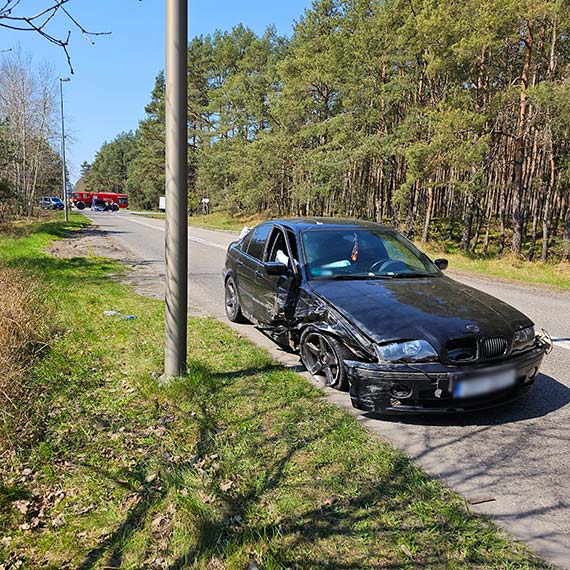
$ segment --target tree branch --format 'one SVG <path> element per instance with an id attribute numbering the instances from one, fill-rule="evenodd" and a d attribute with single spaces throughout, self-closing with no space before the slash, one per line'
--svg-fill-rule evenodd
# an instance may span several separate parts
<path id="1" fill-rule="evenodd" d="M 86 29 L 70 12 L 65 5 L 72 0 L 52 0 L 50 4 L 44 9 L 37 13 L 32 15 L 21 15 L 15 12 L 23 0 L 5 0 L 0 8 L 0 27 L 18 31 L 25 31 L 37 33 L 50 42 L 63 49 L 72 75 L 74 71 L 68 49 L 72 31 L 68 30 L 65 37 L 58 37 L 46 30 L 48 25 L 60 12 L 71 23 L 73 27 L 80 31 L 85 39 L 93 44 L 92 37 L 103 35 L 108 35 L 112 32 L 93 32 Z"/>

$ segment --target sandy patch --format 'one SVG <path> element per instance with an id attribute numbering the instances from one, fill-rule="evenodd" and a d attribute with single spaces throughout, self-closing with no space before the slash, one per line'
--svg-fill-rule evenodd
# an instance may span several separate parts
<path id="1" fill-rule="evenodd" d="M 145 259 L 141 258 L 129 250 L 122 247 L 117 241 L 95 226 L 89 226 L 67 238 L 55 241 L 46 252 L 58 258 L 89 257 L 96 256 L 106 258 L 120 263 L 128 268 L 127 272 L 116 276 L 117 281 L 133 287 L 139 295 L 164 300 L 164 291 L 165 269 L 163 265 L 157 267 L 156 264 L 150 265 Z M 189 315 L 200 317 L 212 316 L 205 308 L 190 300 L 188 306 Z"/>
<path id="2" fill-rule="evenodd" d="M 85 228 L 68 238 L 56 241 L 47 249 L 47 253 L 60 258 L 87 257 L 100 257 L 110 259 L 125 265 L 129 270 L 125 273 L 117 276 L 118 282 L 134 287 L 137 293 L 144 296 L 160 299 L 164 299 L 164 273 L 155 268 L 151 268 L 144 259 L 139 258 L 129 251 L 124 249 L 111 237 L 95 227 L 92 226 Z"/>

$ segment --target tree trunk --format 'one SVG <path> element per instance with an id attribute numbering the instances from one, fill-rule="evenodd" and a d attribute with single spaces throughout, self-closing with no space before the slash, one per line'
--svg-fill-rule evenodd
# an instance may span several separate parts
<path id="1" fill-rule="evenodd" d="M 570 201 L 568 201 L 564 218 L 563 231 L 563 261 L 570 261 Z"/>
<path id="2" fill-rule="evenodd" d="M 521 79 L 521 88 L 519 102 L 519 114 L 516 131 L 514 147 L 514 163 L 512 184 L 513 190 L 512 216 L 513 228 L 513 234 L 512 249 L 513 253 L 520 255 L 522 248 L 523 235 L 522 228 L 522 214 L 521 210 L 524 191 L 523 172 L 523 167 L 525 156 L 525 138 L 524 134 L 527 115 L 527 91 L 532 58 L 533 26 L 533 22 L 527 22 L 527 36 L 523 41 L 525 45 L 525 59 Z"/>
<path id="3" fill-rule="evenodd" d="M 482 219 L 483 217 L 479 207 L 476 207 L 476 219 L 475 226 L 476 224 L 475 234 L 473 238 L 473 242 L 470 249 L 472 253 L 475 253 L 478 245 L 482 223 Z"/>
<path id="4" fill-rule="evenodd" d="M 427 188 L 427 205 L 426 210 L 425 221 L 422 236 L 422 242 L 427 243 L 429 239 L 429 229 L 432 215 L 434 199 L 434 190 L 432 185 Z"/>
<path id="5" fill-rule="evenodd" d="M 533 209 L 533 217 L 531 235 L 531 240 L 527 256 L 528 261 L 532 261 L 534 257 L 536 245 L 537 237 L 538 213 L 538 200 L 534 200 L 533 206 L 532 211 Z"/>
<path id="6" fill-rule="evenodd" d="M 473 218 L 474 213 L 473 212 L 474 203 L 475 201 L 473 196 L 469 192 L 467 199 L 465 215 L 464 214 L 463 229 L 462 236 L 460 244 L 460 249 L 464 252 L 468 251 L 471 241 L 471 237 Z"/>
<path id="7" fill-rule="evenodd" d="M 490 235 L 491 216 L 490 213 L 487 219 L 486 226 L 485 235 L 483 243 L 483 254 L 486 255 L 488 254 Z"/>

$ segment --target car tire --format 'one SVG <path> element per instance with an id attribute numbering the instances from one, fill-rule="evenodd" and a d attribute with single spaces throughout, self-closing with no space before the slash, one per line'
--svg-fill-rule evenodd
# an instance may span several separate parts
<path id="1" fill-rule="evenodd" d="M 341 343 L 333 337 L 321 332 L 314 328 L 308 328 L 302 334 L 300 340 L 300 355 L 302 363 L 307 369 L 311 375 L 323 378 L 324 384 L 329 387 L 339 390 L 344 391 L 348 390 L 349 383 L 346 373 L 346 368 L 343 361 L 352 358 L 350 351 Z"/>
<path id="2" fill-rule="evenodd" d="M 228 277 L 225 284 L 225 309 L 227 318 L 232 322 L 237 323 L 243 323 L 247 322 L 241 310 L 241 306 L 239 300 L 238 292 L 236 284 L 232 277 Z"/>
<path id="3" fill-rule="evenodd" d="M 77 201 L 75 205 L 78 210 L 83 210 L 85 207 L 85 203 L 82 201 Z"/>
<path id="4" fill-rule="evenodd" d="M 112 211 L 115 212 L 119 211 L 119 206 L 117 204 L 113 204 L 111 207 Z"/>

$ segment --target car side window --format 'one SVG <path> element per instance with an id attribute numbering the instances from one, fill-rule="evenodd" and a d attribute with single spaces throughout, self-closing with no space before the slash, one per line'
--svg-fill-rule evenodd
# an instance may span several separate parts
<path id="1" fill-rule="evenodd" d="M 279 262 L 289 266 L 289 259 L 287 246 L 284 234 L 281 229 L 275 228 L 271 236 L 266 253 L 266 261 L 273 262 Z"/>
<path id="2" fill-rule="evenodd" d="M 266 242 L 272 228 L 272 225 L 261 225 L 254 229 L 252 235 L 247 251 L 249 255 L 257 259 L 262 260 Z"/>

